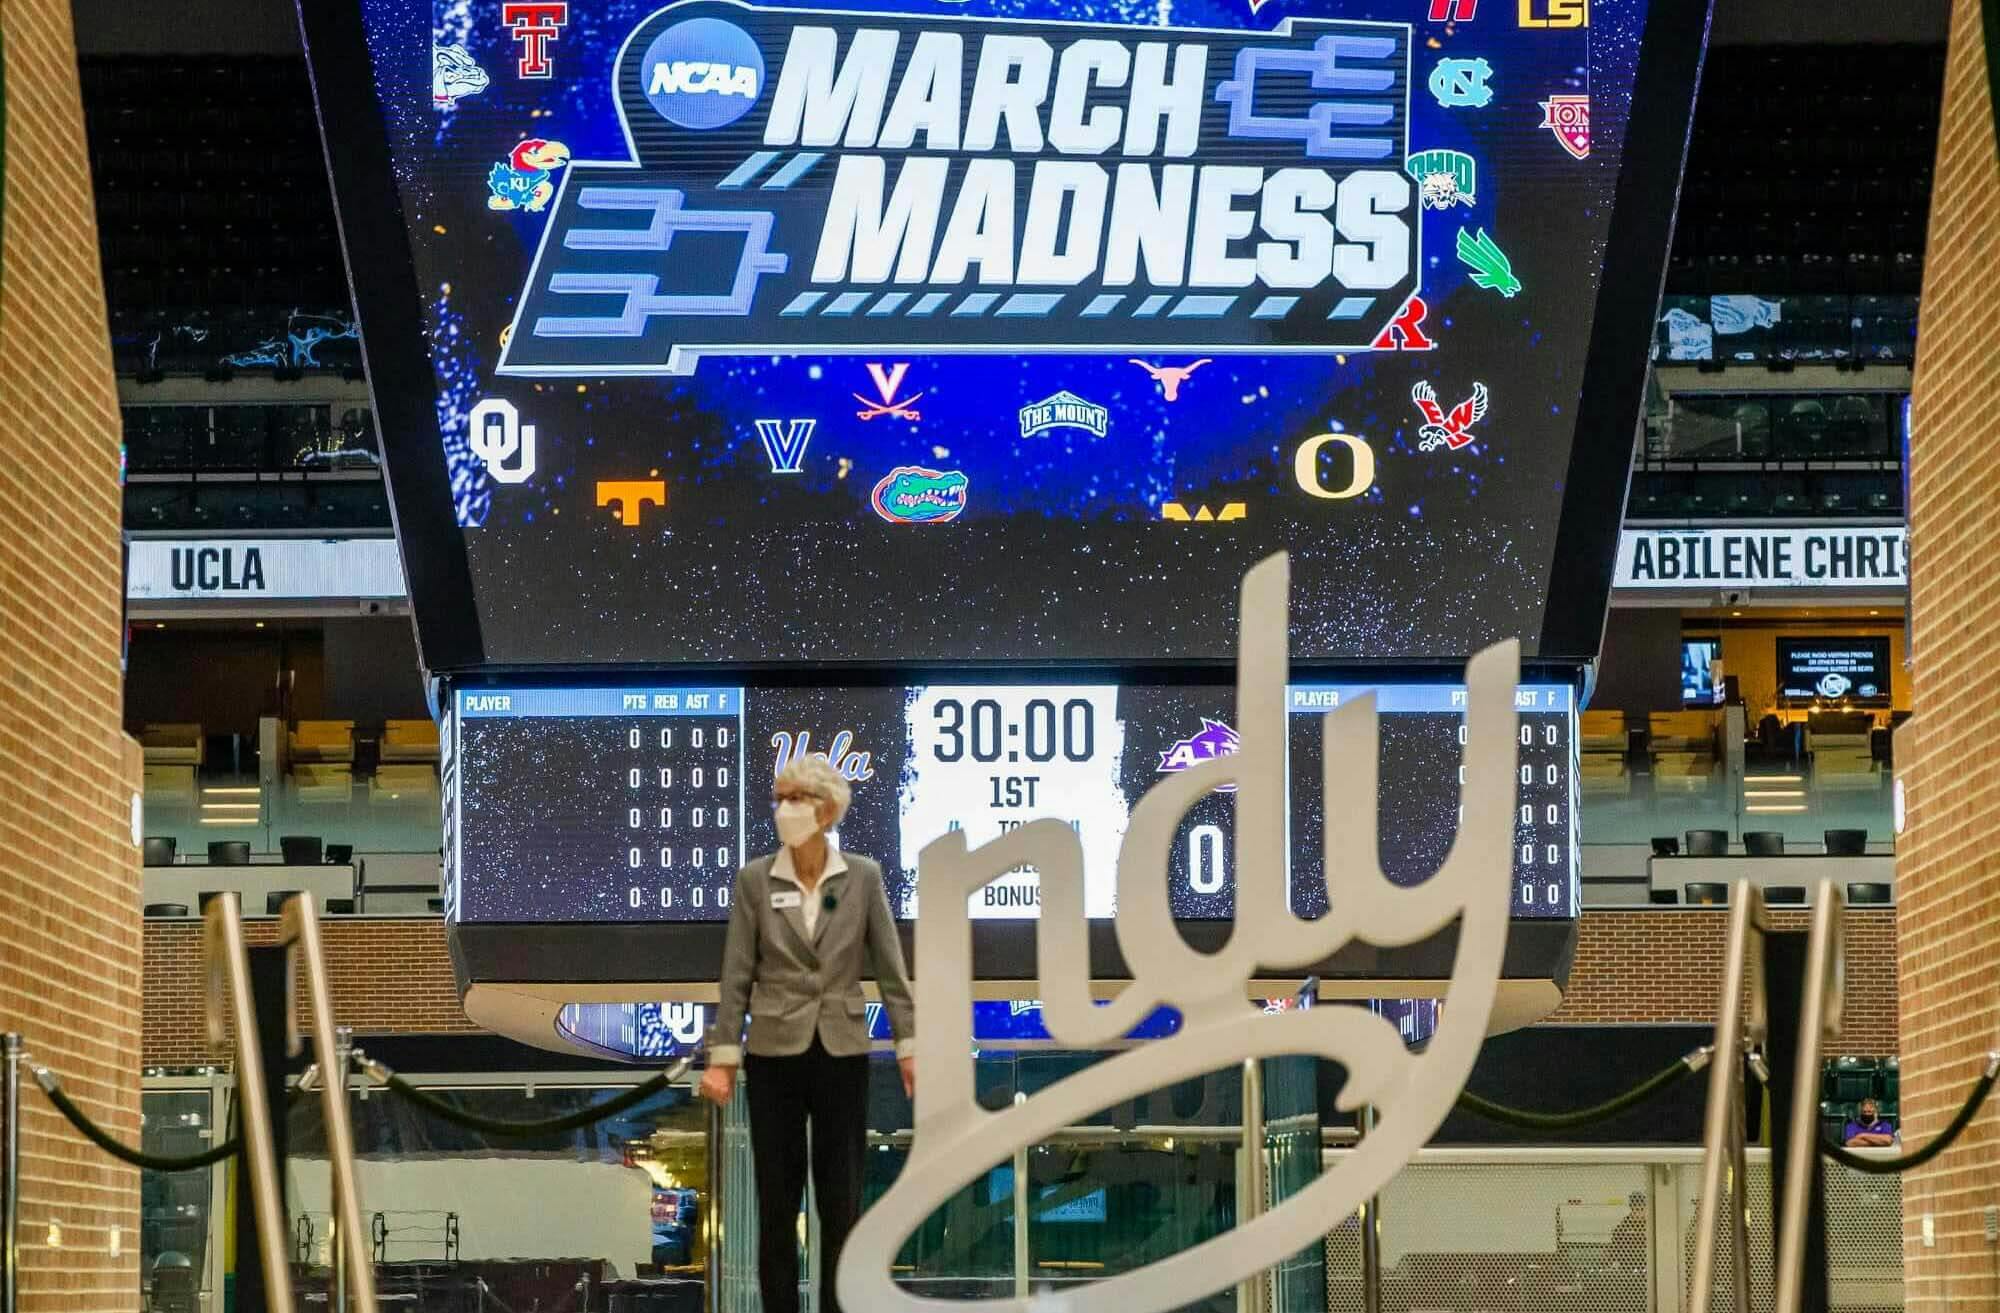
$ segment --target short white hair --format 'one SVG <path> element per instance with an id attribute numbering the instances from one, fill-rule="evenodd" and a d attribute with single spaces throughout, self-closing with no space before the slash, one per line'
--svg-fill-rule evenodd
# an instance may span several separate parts
<path id="1" fill-rule="evenodd" d="M 830 763 L 825 754 L 815 754 L 791 761 L 775 778 L 774 791 L 791 786 L 819 799 L 832 802 L 836 812 L 832 825 L 837 826 L 848 811 L 852 794 L 850 784 Z"/>

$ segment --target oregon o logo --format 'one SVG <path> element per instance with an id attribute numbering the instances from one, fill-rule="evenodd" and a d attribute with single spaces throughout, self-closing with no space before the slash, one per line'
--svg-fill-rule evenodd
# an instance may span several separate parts
<path id="1" fill-rule="evenodd" d="M 694 18 L 674 24 L 660 33 L 647 49 L 639 70 L 645 97 L 662 117 L 680 127 L 699 130 L 719 128 L 735 122 L 753 107 L 764 85 L 765 63 L 756 41 L 736 25 L 716 18 Z"/>

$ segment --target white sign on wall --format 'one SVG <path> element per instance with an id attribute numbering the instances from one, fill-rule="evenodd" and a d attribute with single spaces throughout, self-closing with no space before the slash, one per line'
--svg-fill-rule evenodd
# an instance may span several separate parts
<path id="1" fill-rule="evenodd" d="M 208 599 L 237 600 L 403 599 L 406 588 L 396 542 L 389 538 L 314 539 L 264 539 L 234 538 L 193 540 L 137 539 L 128 544 L 127 597 L 133 601 Z"/>
<path id="2" fill-rule="evenodd" d="M 1908 587 L 1907 533 L 1902 526 L 1815 526 L 1779 529 L 1709 527 L 1681 529 L 1627 528 L 1621 534 L 1614 587 L 1620 589 L 1803 587 L 1896 589 Z"/>

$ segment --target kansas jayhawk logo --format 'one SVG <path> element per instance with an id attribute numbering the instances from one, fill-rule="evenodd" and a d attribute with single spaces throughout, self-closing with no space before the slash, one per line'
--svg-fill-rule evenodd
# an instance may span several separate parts
<path id="1" fill-rule="evenodd" d="M 1412 398 L 1425 420 L 1419 431 L 1419 451 L 1430 451 L 1441 445 L 1454 450 L 1464 447 L 1476 439 L 1470 428 L 1486 415 L 1488 408 L 1488 391 L 1484 384 L 1475 382 L 1472 397 L 1456 406 L 1447 414 L 1439 404 L 1434 390 L 1427 381 L 1419 381 L 1412 389 Z"/>

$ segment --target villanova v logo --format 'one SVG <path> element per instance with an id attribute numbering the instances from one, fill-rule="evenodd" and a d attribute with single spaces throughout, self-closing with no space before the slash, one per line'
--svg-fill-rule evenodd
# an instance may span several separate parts
<path id="1" fill-rule="evenodd" d="M 1307 1247 L 1389 1180 L 1429 1140 L 1454 1105 L 1483 1042 L 1501 971 L 1511 890 L 1518 644 L 1508 641 L 1476 655 L 1468 665 L 1462 823 L 1443 866 L 1423 884 L 1399 888 L 1380 872 L 1376 823 L 1378 740 L 1373 699 L 1359 699 L 1324 719 L 1326 798 L 1367 801 L 1367 806 L 1328 807 L 1324 837 L 1329 913 L 1310 921 L 1292 913 L 1286 885 L 1286 722 L 1288 561 L 1280 554 L 1253 567 L 1242 584 L 1236 715 L 1239 748 L 1163 777 L 1135 806 L 1117 860 L 1116 942 L 1133 978 L 1104 1006 L 1093 1000 L 1081 841 L 1064 821 L 1037 819 L 973 850 L 959 831 L 938 838 L 920 851 L 915 1135 L 900 1176 L 853 1231 L 836 1275 L 842 1306 L 871 1313 L 1022 1313 L 1059 1304 L 1068 1313 L 1158 1313 L 1187 1306 Z M 896 1286 L 889 1270 L 907 1236 L 987 1168 L 1115 1103 L 1217 1069 L 1276 1054 L 1316 1055 L 1346 1070 L 1337 1106 L 1381 1108 L 1381 1125 L 1325 1174 L 1278 1207 L 1224 1234 L 1142 1268 L 1061 1295 L 947 1302 Z M 1003 873 L 1026 864 L 1041 873 L 1042 915 L 1035 930 L 1045 1025 L 1059 1048 L 1110 1046 L 1161 1005 L 1179 1010 L 1184 1026 L 1174 1038 L 1130 1046 L 1012 1106 L 988 1111 L 975 1098 L 970 1027 L 972 999 L 968 898 Z M 1328 1007 L 1264 1014 L 1248 1001 L 1251 980 L 1314 966 L 1354 941 L 1386 947 L 1416 943 L 1456 924 L 1456 955 L 1438 1029 L 1423 1054 L 1410 1053 L 1395 1026 L 1362 1007 Z M 1190 949 L 1173 920 L 1164 871 L 1178 825 L 1193 803 L 1232 783 L 1236 790 L 1237 929 L 1213 955 Z"/>
<path id="2" fill-rule="evenodd" d="M 790 474 L 801 473 L 805 449 L 816 426 L 816 420 L 808 418 L 783 421 L 772 419 L 757 419 L 755 425 L 773 473 Z"/>

